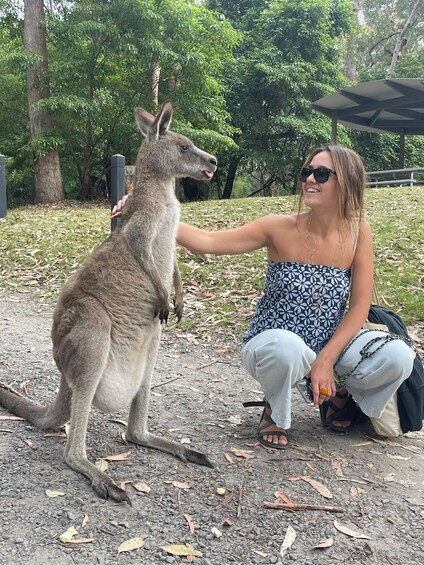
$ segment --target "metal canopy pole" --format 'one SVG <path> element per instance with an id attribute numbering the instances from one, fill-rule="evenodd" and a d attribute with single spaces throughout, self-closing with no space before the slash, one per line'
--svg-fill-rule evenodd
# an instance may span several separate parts
<path id="1" fill-rule="evenodd" d="M 337 116 L 335 113 L 332 117 L 332 129 L 331 140 L 333 144 L 336 144 L 337 142 Z"/>
<path id="2" fill-rule="evenodd" d="M 405 154 L 405 135 L 404 130 L 401 130 L 400 133 L 399 154 L 399 166 L 402 170 L 404 168 Z"/>

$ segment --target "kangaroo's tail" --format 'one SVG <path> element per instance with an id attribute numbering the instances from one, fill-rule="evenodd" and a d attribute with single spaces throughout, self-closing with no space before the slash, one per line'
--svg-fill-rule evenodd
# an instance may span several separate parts
<path id="1" fill-rule="evenodd" d="M 50 405 L 46 406 L 41 405 L 19 396 L 7 389 L 0 386 L 0 404 L 16 415 L 25 419 L 41 429 L 52 430 L 56 430 L 69 421 L 70 417 L 71 395 L 71 391 L 64 378 L 62 377 L 59 391 L 55 399 Z"/>

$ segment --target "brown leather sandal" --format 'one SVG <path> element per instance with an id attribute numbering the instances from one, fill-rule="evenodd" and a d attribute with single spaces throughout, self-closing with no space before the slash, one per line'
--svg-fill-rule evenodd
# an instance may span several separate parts
<path id="1" fill-rule="evenodd" d="M 285 450 L 288 446 L 288 436 L 287 431 L 282 429 L 273 431 L 267 431 L 267 429 L 273 425 L 276 425 L 271 416 L 265 412 L 267 409 L 271 409 L 270 405 L 266 399 L 262 401 L 243 402 L 243 407 L 258 406 L 264 406 L 264 408 L 260 420 L 257 433 L 257 438 L 261 445 L 269 448 L 276 449 Z M 287 443 L 283 445 L 270 442 L 263 438 L 268 435 L 273 435 L 279 437 L 283 437 L 287 438 Z"/>

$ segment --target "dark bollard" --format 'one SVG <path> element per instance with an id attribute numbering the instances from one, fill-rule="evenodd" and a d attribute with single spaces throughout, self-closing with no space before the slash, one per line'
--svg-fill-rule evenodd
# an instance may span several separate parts
<path id="1" fill-rule="evenodd" d="M 125 157 L 119 154 L 117 154 L 112 156 L 111 161 L 111 210 L 115 206 L 120 199 L 125 195 Z M 119 223 L 119 219 L 111 221 L 111 230 L 115 229 Z"/>
<path id="2" fill-rule="evenodd" d="M 4 218 L 7 213 L 7 207 L 6 186 L 6 171 L 5 156 L 0 154 L 0 219 Z"/>

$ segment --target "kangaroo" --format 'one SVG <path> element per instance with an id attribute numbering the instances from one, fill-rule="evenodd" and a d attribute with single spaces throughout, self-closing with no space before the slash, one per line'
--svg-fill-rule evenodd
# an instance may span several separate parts
<path id="1" fill-rule="evenodd" d="M 176 287 L 175 313 L 179 321 L 184 307 L 180 274 L 176 265 L 175 240 L 179 217 L 179 205 L 174 188 L 174 178 L 189 176 L 199 180 L 210 180 L 217 167 L 216 157 L 198 149 L 187 137 L 169 131 L 173 110 L 171 102 L 165 102 L 156 119 L 142 108 L 135 108 L 136 122 L 145 139 L 138 152 L 133 194 L 123 212 L 121 223 L 109 237 L 96 248 L 64 285 L 54 311 L 52 328 L 53 356 L 61 374 L 59 390 L 53 402 L 45 407 L 0 388 L 0 401 L 6 408 L 43 429 L 57 429 L 70 420 L 69 432 L 64 454 L 65 461 L 73 469 L 89 478 L 95 491 L 102 498 L 130 502 L 125 492 L 86 458 L 86 435 L 91 404 L 105 412 L 114 412 L 130 404 L 126 439 L 130 442 L 168 452 L 184 461 L 213 467 L 207 456 L 177 443 L 148 432 L 148 413 L 151 379 L 157 355 L 162 323 L 167 321 L 169 312 L 169 295 L 173 281 Z"/>

